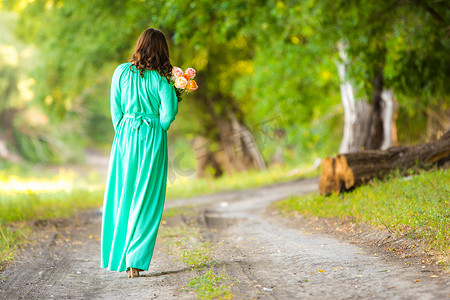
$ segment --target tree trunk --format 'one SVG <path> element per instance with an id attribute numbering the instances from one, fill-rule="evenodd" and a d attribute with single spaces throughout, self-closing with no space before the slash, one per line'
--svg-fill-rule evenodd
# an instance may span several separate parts
<path id="1" fill-rule="evenodd" d="M 427 118 L 427 139 L 428 141 L 437 139 L 441 137 L 444 133 L 446 129 L 450 127 L 450 108 L 446 108 L 443 102 L 440 102 L 435 108 L 429 107 L 426 108 Z"/>
<path id="2" fill-rule="evenodd" d="M 396 146 L 398 143 L 397 136 L 397 132 L 396 121 L 398 113 L 398 104 L 395 99 L 392 90 L 383 90 L 381 95 L 382 101 L 382 105 L 381 114 L 383 125 L 383 140 L 381 146 L 381 150 L 385 150 L 392 146 Z"/>
<path id="3" fill-rule="evenodd" d="M 13 123 L 14 117 L 18 110 L 12 109 L 8 109 L 0 112 L 0 158 L 4 160 L 13 162 L 15 163 L 20 162 L 24 159 L 18 154 L 19 145 L 14 135 L 13 130 Z M 12 147 L 14 150 L 10 150 L 8 146 Z"/>
<path id="4" fill-rule="evenodd" d="M 344 127 L 343 138 L 340 146 L 339 153 L 351 153 L 365 149 L 385 149 L 397 143 L 397 132 L 395 122 L 397 115 L 398 106 L 396 102 L 392 90 L 383 90 L 383 72 L 381 67 L 373 81 L 374 90 L 370 104 L 364 100 L 356 100 L 354 97 L 354 89 L 346 75 L 346 67 L 348 60 L 343 41 L 337 44 L 341 60 L 337 62 L 338 73 L 341 83 L 340 87 L 341 99 L 344 110 Z"/>
<path id="5" fill-rule="evenodd" d="M 245 162 L 246 168 L 253 167 L 259 169 L 265 169 L 266 166 L 263 158 L 259 150 L 253 135 L 247 127 L 241 122 L 239 122 L 235 114 L 230 112 L 229 115 L 229 119 L 231 120 L 231 124 L 233 137 L 232 139 L 235 151 L 233 157 L 235 159 L 243 160 Z"/>
<path id="6" fill-rule="evenodd" d="M 264 169 L 265 167 L 265 163 L 260 153 L 254 138 L 248 128 L 239 121 L 234 113 L 230 112 L 228 114 L 228 118 L 218 117 L 217 122 L 219 133 L 219 151 L 215 153 L 217 160 L 221 162 L 221 165 L 224 165 L 228 173 L 246 170 L 251 168 Z"/>
<path id="7" fill-rule="evenodd" d="M 383 121 L 381 113 L 382 100 L 383 84 L 383 75 L 382 68 L 379 68 L 377 76 L 372 80 L 373 85 L 374 89 L 370 103 L 371 110 L 370 108 L 369 128 L 364 145 L 364 149 L 369 150 L 373 150 L 380 149 L 384 138 Z"/>
<path id="8" fill-rule="evenodd" d="M 203 129 L 200 135 L 207 140 L 202 143 L 203 149 L 196 149 L 202 158 L 198 159 L 198 165 L 197 176 L 203 176 L 205 169 L 208 165 L 213 166 L 216 176 L 220 176 L 224 171 L 230 174 L 236 171 L 246 170 L 252 168 L 265 169 L 265 163 L 256 143 L 253 133 L 245 126 L 243 114 L 234 99 L 219 92 L 211 95 L 207 90 L 199 90 L 196 94 L 197 107 L 204 110 L 204 120 Z M 208 85 L 205 75 L 215 72 L 211 64 L 207 64 L 205 73 L 199 73 L 196 77 L 199 86 L 206 86 Z"/>
<path id="9" fill-rule="evenodd" d="M 197 160 L 197 164 L 196 175 L 197 178 L 204 177 L 205 175 L 205 171 L 208 165 L 212 167 L 214 172 L 213 177 L 217 178 L 223 175 L 223 169 L 225 166 L 225 169 L 231 171 L 230 166 L 223 162 L 219 162 L 216 155 L 214 151 L 210 148 L 211 142 L 210 140 L 203 136 L 196 136 L 193 141 L 193 147 L 195 152 L 195 156 Z"/>
<path id="10" fill-rule="evenodd" d="M 450 129 L 441 139 L 421 145 L 405 147 L 392 147 L 384 151 L 378 150 L 370 150 L 346 154 L 341 154 L 336 157 L 328 158 L 324 159 L 322 163 L 322 172 L 319 183 L 319 194 L 326 195 L 333 192 L 341 192 L 350 190 L 360 185 L 368 183 L 374 178 L 381 178 L 387 175 L 392 171 L 396 169 L 407 170 L 414 167 L 425 167 L 428 165 L 436 165 L 440 166 L 450 162 Z"/>
<path id="11" fill-rule="evenodd" d="M 212 166 L 214 170 L 214 176 L 218 177 L 222 175 L 224 171 L 230 174 L 234 172 L 246 170 L 252 168 L 265 169 L 265 163 L 256 143 L 254 136 L 232 110 L 238 110 L 230 104 L 225 113 L 218 115 L 215 110 L 211 98 L 203 98 L 206 110 L 210 114 L 212 122 L 210 129 L 205 132 L 201 139 L 194 144 L 198 165 L 197 174 L 198 178 L 203 176 L 208 165 Z M 217 99 L 222 99 L 220 96 L 216 95 Z M 210 134 L 216 130 L 217 134 Z M 225 101 L 229 104 L 233 101 Z"/>
<path id="12" fill-rule="evenodd" d="M 351 153 L 362 149 L 365 141 L 369 123 L 370 115 L 370 107 L 367 102 L 362 100 L 356 101 L 354 97 L 354 89 L 346 75 L 346 65 L 349 63 L 343 42 L 338 42 L 338 48 L 341 61 L 337 62 L 338 73 L 341 83 L 340 87 L 341 99 L 344 110 L 344 127 L 343 138 L 340 146 L 339 153 Z"/>

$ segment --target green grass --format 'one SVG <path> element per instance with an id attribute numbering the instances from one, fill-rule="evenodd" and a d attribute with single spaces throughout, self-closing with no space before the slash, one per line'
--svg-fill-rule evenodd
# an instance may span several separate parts
<path id="1" fill-rule="evenodd" d="M 4 265 L 9 261 L 14 259 L 16 251 L 20 246 L 28 241 L 29 234 L 31 230 L 29 227 L 23 224 L 16 224 L 15 227 L 0 225 L 0 271 L 2 270 Z"/>
<path id="2" fill-rule="evenodd" d="M 214 253 L 215 245 L 204 241 L 201 235 L 198 227 L 185 225 L 177 226 L 166 226 L 164 221 L 159 233 L 159 237 L 163 242 L 168 254 L 176 257 L 174 261 L 181 261 L 193 270 L 197 270 L 203 275 L 191 277 L 189 282 L 185 287 L 187 291 L 192 290 L 196 293 L 198 299 L 230 299 L 234 296 L 231 291 L 231 282 L 229 278 L 215 273 L 214 268 L 215 262 L 212 257 Z M 183 214 L 189 214 L 189 209 L 171 209 L 167 215 L 174 216 L 177 211 Z"/>
<path id="3" fill-rule="evenodd" d="M 162 216 L 164 222 L 164 219 L 167 219 L 177 215 L 181 215 L 185 216 L 192 215 L 196 213 L 194 209 L 195 205 L 183 205 L 185 206 L 178 207 L 174 207 L 167 209 L 165 209 Z"/>
<path id="4" fill-rule="evenodd" d="M 168 254 L 177 257 L 175 260 L 179 260 L 183 262 L 188 266 L 192 268 L 201 268 L 213 263 L 211 257 L 211 253 L 213 250 L 214 245 L 208 242 L 200 242 L 201 237 L 199 233 L 199 229 L 197 227 L 182 225 L 184 226 L 166 227 L 162 227 L 160 231 L 160 236 L 163 240 Z"/>
<path id="5" fill-rule="evenodd" d="M 214 270 L 210 269 L 199 277 L 192 278 L 189 283 L 188 287 L 194 290 L 197 294 L 197 298 L 202 299 L 232 299 L 233 295 L 229 286 L 228 283 L 231 280 L 226 276 L 214 274 Z"/>
<path id="6" fill-rule="evenodd" d="M 351 218 L 358 222 L 363 222 L 377 226 L 387 228 L 399 235 L 405 235 L 423 242 L 427 249 L 433 249 L 448 259 L 450 248 L 450 203 L 450 170 L 438 170 L 431 172 L 419 171 L 419 174 L 404 178 L 398 175 L 394 175 L 384 181 L 374 181 L 373 184 L 360 187 L 349 193 L 336 195 L 336 194 L 326 197 L 316 194 L 300 197 L 294 197 L 279 202 L 275 205 L 284 212 L 294 211 L 302 214 L 328 218 L 337 217 L 342 219 Z"/>
<path id="7" fill-rule="evenodd" d="M 56 192 L 34 193 L 30 191 L 25 193 L 5 194 L 0 194 L 0 267 L 9 261 L 13 259 L 18 248 L 27 243 L 31 229 L 25 225 L 26 221 L 38 219 L 47 219 L 68 217 L 72 217 L 76 212 L 98 207 L 101 205 L 103 198 L 103 191 L 90 191 L 83 189 L 78 189 L 69 192 L 63 191 Z"/>
<path id="8" fill-rule="evenodd" d="M 103 199 L 103 191 L 89 191 L 85 189 L 77 189 L 69 192 L 63 191 L 53 192 L 35 193 L 31 191 L 24 193 L 6 194 L 0 194 L 0 224 L 4 224 L 9 222 L 24 221 L 36 219 L 47 219 L 73 216 L 75 212 L 101 206 Z"/>
<path id="9" fill-rule="evenodd" d="M 103 188 L 99 185 L 92 185 L 75 178 L 71 172 L 62 171 L 60 174 L 52 177 L 46 176 L 21 177 L 10 175 L 6 176 L 7 171 L 3 170 L 0 173 L 0 266 L 13 259 L 18 248 L 28 241 L 31 228 L 24 223 L 31 220 L 70 217 L 79 211 L 98 207 L 102 204 L 103 196 Z M 16 169 L 9 169 L 10 172 Z"/>
<path id="10" fill-rule="evenodd" d="M 278 166 L 274 166 L 265 170 L 250 170 L 232 174 L 230 175 L 226 174 L 218 179 L 204 178 L 193 179 L 180 177 L 175 179 L 174 184 L 168 184 L 166 196 L 168 199 L 193 197 L 194 196 L 217 193 L 218 192 L 233 190 L 239 190 L 267 185 L 291 180 L 301 178 L 305 178 L 319 176 L 319 171 L 308 167 L 302 168 L 298 168 Z"/>

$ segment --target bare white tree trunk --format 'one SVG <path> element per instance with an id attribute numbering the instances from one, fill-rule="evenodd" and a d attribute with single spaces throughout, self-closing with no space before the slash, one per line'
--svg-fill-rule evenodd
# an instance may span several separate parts
<path id="1" fill-rule="evenodd" d="M 354 96 L 354 88 L 346 76 L 346 68 L 348 61 L 344 43 L 340 41 L 337 46 L 341 60 L 336 63 L 340 80 L 341 82 L 340 87 L 341 99 L 344 110 L 344 126 L 343 137 L 339 151 L 341 153 L 350 153 L 362 150 L 364 149 L 364 143 L 369 133 L 369 128 L 371 116 L 373 112 L 371 105 L 366 100 L 356 100 Z M 382 99 L 383 142 L 380 149 L 385 149 L 397 143 L 397 133 L 395 123 L 397 115 L 398 106 L 393 94 L 392 90 L 383 90 L 381 95 Z"/>
<path id="2" fill-rule="evenodd" d="M 398 105 L 395 100 L 394 95 L 392 90 L 383 90 L 381 95 L 382 99 L 382 110 L 383 132 L 383 141 L 381 146 L 381 150 L 384 150 L 388 148 L 397 144 L 397 130 L 395 122 L 397 115 Z"/>
<path id="3" fill-rule="evenodd" d="M 367 102 L 362 100 L 357 102 L 354 97 L 354 90 L 351 84 L 346 77 L 346 65 L 348 62 L 347 55 L 345 51 L 343 42 L 339 42 L 338 45 L 339 55 L 341 59 L 337 64 L 338 72 L 341 83 L 340 87 L 341 99 L 344 110 L 344 118 L 345 116 L 343 137 L 339 151 L 341 153 L 348 153 L 361 150 L 368 128 L 368 122 L 370 115 L 371 108 Z"/>
<path id="4" fill-rule="evenodd" d="M 346 77 L 345 64 L 348 62 L 346 53 L 342 42 L 338 42 L 339 55 L 342 61 L 337 61 L 338 74 L 341 82 L 340 87 L 341 99 L 344 110 L 344 114 L 345 120 L 344 125 L 343 138 L 340 146 L 339 153 L 345 153 L 350 152 L 350 145 L 353 138 L 353 132 L 352 127 L 356 120 L 355 109 L 355 103 L 353 91 L 353 87 Z"/>

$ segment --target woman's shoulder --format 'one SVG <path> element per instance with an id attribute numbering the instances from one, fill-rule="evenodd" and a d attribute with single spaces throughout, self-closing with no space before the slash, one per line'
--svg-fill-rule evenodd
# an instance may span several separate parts
<path id="1" fill-rule="evenodd" d="M 123 63 L 117 66 L 113 74 L 113 77 L 120 77 L 127 71 L 125 70 L 130 70 L 130 67 L 131 63 L 127 62 L 129 63 Z"/>
<path id="2" fill-rule="evenodd" d="M 127 63 L 123 63 L 117 66 L 116 69 L 117 70 L 123 70 L 130 67 L 131 65 L 131 63 L 129 62 L 125 62 Z"/>
<path id="3" fill-rule="evenodd" d="M 119 65 L 115 68 L 114 74 L 120 73 L 120 74 L 128 68 L 129 70 L 130 68 L 128 67 L 132 64 L 130 63 L 123 63 Z"/>

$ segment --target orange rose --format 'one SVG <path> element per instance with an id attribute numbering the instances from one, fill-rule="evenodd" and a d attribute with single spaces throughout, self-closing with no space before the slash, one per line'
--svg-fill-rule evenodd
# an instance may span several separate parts
<path id="1" fill-rule="evenodd" d="M 198 86 L 195 80 L 191 80 L 188 84 L 187 89 L 189 91 L 194 91 L 198 89 Z"/>

